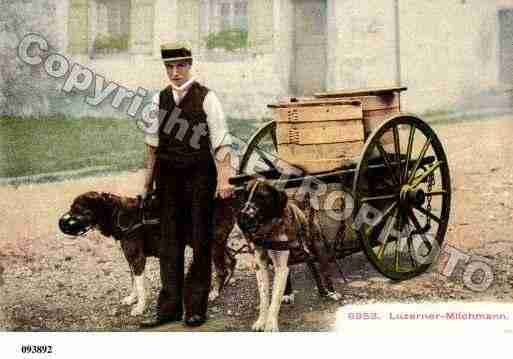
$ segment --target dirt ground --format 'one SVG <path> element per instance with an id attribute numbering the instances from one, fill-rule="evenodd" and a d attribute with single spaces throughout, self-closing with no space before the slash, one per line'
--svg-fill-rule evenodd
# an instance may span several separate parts
<path id="1" fill-rule="evenodd" d="M 150 258 L 147 274 L 151 289 L 150 306 L 142 317 L 130 317 L 128 308 L 120 304 L 121 299 L 129 293 L 129 269 L 116 242 L 91 232 L 85 238 L 71 239 L 59 234 L 57 219 L 68 207 L 74 197 L 88 190 L 106 191 L 127 195 L 136 195 L 142 186 L 142 172 L 128 174 L 43 184 L 0 187 L 0 262 L 4 269 L 2 286 L 0 281 L 0 329 L 9 330 L 136 330 L 141 319 L 150 317 L 155 309 L 155 302 L 159 287 L 158 261 Z M 452 209 L 446 242 L 463 253 L 488 259 L 493 270 L 493 283 L 487 290 L 480 292 L 471 290 L 464 285 L 458 271 L 450 278 L 440 275 L 441 265 L 434 267 L 430 272 L 408 281 L 395 283 L 383 277 L 372 268 L 363 254 L 352 255 L 343 261 L 343 268 L 349 283 L 345 284 L 337 277 L 337 288 L 344 296 L 338 304 L 318 298 L 312 278 L 303 265 L 293 267 L 292 276 L 296 292 L 296 304 L 283 306 L 280 316 L 280 329 L 292 331 L 324 331 L 333 329 L 336 309 L 345 304 L 377 302 L 476 301 L 513 302 L 513 165 L 513 115 L 498 117 L 433 126 L 447 150 L 452 178 Z M 258 300 L 254 275 L 248 268 L 246 258 L 241 258 L 232 285 L 209 307 L 210 322 L 202 330 L 247 331 L 256 317 Z M 187 330 L 180 323 L 161 330 Z"/>

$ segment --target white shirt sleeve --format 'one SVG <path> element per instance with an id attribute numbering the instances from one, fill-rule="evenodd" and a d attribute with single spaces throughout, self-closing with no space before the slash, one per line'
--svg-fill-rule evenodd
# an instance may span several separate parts
<path id="1" fill-rule="evenodd" d="M 207 121 L 212 149 L 213 154 L 219 147 L 227 145 L 232 146 L 232 140 L 227 126 L 226 117 L 221 104 L 217 96 L 213 91 L 209 91 L 204 100 L 203 105 L 203 109 L 207 117 Z"/>
<path id="2" fill-rule="evenodd" d="M 158 136 L 158 132 L 154 133 L 151 133 L 153 134 L 147 133 L 145 136 L 145 143 L 153 147 L 157 147 L 158 145 L 159 140 Z M 152 102 L 157 105 L 158 108 L 159 104 L 159 98 L 160 93 L 156 93 L 152 99 Z"/>

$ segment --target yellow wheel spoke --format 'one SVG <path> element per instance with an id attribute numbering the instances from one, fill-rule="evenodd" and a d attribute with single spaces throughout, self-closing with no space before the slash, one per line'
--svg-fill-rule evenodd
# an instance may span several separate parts
<path id="1" fill-rule="evenodd" d="M 433 173 L 436 169 L 440 167 L 441 163 L 442 165 L 444 163 L 441 161 L 436 161 L 435 163 L 430 166 L 429 166 L 428 170 L 418 177 L 416 177 L 411 185 L 412 188 L 416 188 L 419 184 L 423 182 L 426 177 Z"/>
<path id="2" fill-rule="evenodd" d="M 378 238 L 378 242 L 382 243 L 378 253 L 378 258 L 382 259 L 386 245 L 390 236 L 391 231 L 394 226 L 396 219 L 397 214 L 399 210 L 397 207 L 394 212 L 393 216 L 388 219 L 383 229 L 383 230 Z"/>
<path id="3" fill-rule="evenodd" d="M 406 158 L 406 162 L 404 170 L 403 179 L 409 178 L 408 177 L 408 173 L 409 163 L 411 159 L 411 155 L 412 151 L 414 136 L 416 128 L 414 125 L 411 125 L 410 130 L 408 142 L 407 153 Z"/>
<path id="4" fill-rule="evenodd" d="M 429 138 L 427 138 L 425 143 L 417 160 L 411 173 L 409 178 L 408 179 L 408 183 L 411 183 L 413 178 L 415 177 L 415 174 L 420 164 L 423 160 L 427 151 L 432 140 L 430 136 Z"/>

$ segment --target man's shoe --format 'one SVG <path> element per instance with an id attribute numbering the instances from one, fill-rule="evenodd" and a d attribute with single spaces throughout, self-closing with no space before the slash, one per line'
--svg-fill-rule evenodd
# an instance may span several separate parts
<path id="1" fill-rule="evenodd" d="M 174 322 L 181 321 L 182 319 L 182 315 L 157 315 L 157 318 L 143 321 L 140 324 L 140 328 L 153 328 L 166 324 Z"/>
<path id="2" fill-rule="evenodd" d="M 196 327 L 200 326 L 206 322 L 206 316 L 198 315 L 192 315 L 192 316 L 185 319 L 185 324 L 188 326 L 192 327 Z"/>

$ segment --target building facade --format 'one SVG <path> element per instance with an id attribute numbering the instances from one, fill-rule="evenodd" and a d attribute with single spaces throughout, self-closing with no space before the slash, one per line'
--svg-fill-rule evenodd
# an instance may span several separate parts
<path id="1" fill-rule="evenodd" d="M 513 0 L 438 0 L 428 1 L 406 0 L 91 0 L 66 0 L 56 2 L 56 26 L 59 49 L 109 80 L 135 90 L 140 86 L 153 92 L 166 85 L 167 80 L 160 58 L 159 47 L 161 42 L 186 41 L 196 56 L 194 71 L 196 78 L 215 90 L 221 97 L 229 116 L 243 118 L 269 117 L 266 105 L 280 98 L 293 95 L 310 95 L 317 91 L 402 85 L 409 88 L 403 99 L 403 108 L 410 112 L 448 111 L 469 105 L 479 107 L 482 96 L 513 84 Z"/>

